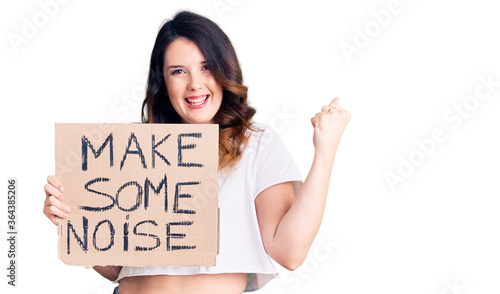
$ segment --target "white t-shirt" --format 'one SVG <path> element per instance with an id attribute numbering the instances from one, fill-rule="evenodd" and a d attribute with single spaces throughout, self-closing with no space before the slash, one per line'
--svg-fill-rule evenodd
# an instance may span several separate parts
<path id="1" fill-rule="evenodd" d="M 228 175 L 219 175 L 219 186 L 220 230 L 219 253 L 216 258 L 216 266 L 212 267 L 196 266 L 183 266 L 179 267 L 165 266 L 143 267 L 123 267 L 116 282 L 127 276 L 153 275 L 186 275 L 228 273 L 248 273 L 245 292 L 258 290 L 278 275 L 278 274 L 264 248 L 258 224 L 254 201 L 260 192 L 273 185 L 290 181 L 298 183 L 302 182 L 302 178 L 296 165 L 276 133 L 268 126 L 261 124 L 254 124 L 253 128 L 263 131 L 250 131 L 251 135 L 240 160 L 233 170 Z"/>

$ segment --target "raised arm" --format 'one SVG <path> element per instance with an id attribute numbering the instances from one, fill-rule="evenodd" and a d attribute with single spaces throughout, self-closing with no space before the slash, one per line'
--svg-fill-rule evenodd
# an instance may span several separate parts
<path id="1" fill-rule="evenodd" d="M 331 173 L 337 149 L 344 130 L 350 120 L 350 113 L 339 107 L 339 98 L 335 98 L 311 119 L 314 130 L 313 141 L 315 148 L 315 153 L 311 168 L 298 194 L 294 198 L 292 183 L 284 183 L 272 186 L 260 193 L 255 200 L 258 221 L 265 249 L 272 258 L 281 265 L 290 270 L 296 270 L 304 261 L 318 231 L 322 220 L 325 207 Z"/>

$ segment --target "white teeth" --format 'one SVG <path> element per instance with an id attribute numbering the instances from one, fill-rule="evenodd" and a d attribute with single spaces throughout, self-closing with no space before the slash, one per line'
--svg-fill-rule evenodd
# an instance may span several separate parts
<path id="1" fill-rule="evenodd" d="M 200 98 L 192 99 L 186 98 L 186 99 L 190 104 L 195 106 L 203 104 L 208 97 L 208 95 L 207 95 L 205 96 L 204 96 Z"/>

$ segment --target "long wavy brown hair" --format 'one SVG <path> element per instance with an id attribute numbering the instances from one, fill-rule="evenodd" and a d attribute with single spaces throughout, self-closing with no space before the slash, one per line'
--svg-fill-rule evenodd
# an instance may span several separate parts
<path id="1" fill-rule="evenodd" d="M 242 156 L 242 147 L 248 142 L 247 130 L 251 128 L 251 119 L 257 110 L 247 105 L 247 87 L 243 85 L 242 72 L 234 49 L 227 35 L 221 30 L 219 26 L 207 18 L 192 12 L 180 11 L 174 17 L 163 24 L 159 31 L 152 52 L 146 94 L 142 107 L 142 123 L 181 123 L 180 117 L 174 109 L 169 99 L 163 71 L 165 51 L 167 47 L 172 41 L 182 37 L 194 42 L 203 54 L 212 74 L 217 82 L 222 86 L 223 92 L 222 102 L 219 110 L 213 118 L 214 123 L 219 124 L 219 170 L 234 167 Z"/>

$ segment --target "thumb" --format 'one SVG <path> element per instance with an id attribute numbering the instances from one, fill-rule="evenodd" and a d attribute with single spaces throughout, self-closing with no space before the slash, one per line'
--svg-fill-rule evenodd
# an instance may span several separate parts
<path id="1" fill-rule="evenodd" d="M 335 98 L 330 102 L 329 106 L 338 106 L 339 104 L 340 98 Z"/>

